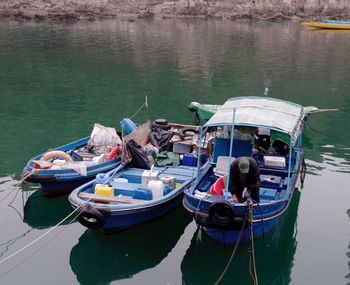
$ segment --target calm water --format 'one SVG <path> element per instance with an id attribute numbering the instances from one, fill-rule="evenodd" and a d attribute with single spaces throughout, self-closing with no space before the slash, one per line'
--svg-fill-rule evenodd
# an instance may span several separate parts
<path id="1" fill-rule="evenodd" d="M 54 227 L 72 211 L 66 196 L 53 199 L 45 198 L 36 185 L 26 187 L 26 191 L 16 194 L 21 172 L 27 160 L 39 153 L 90 134 L 95 122 L 119 128 L 120 117 L 131 117 L 144 102 L 144 95 L 148 94 L 150 119 L 165 118 L 172 122 L 192 123 L 193 117 L 186 107 L 192 101 L 221 104 L 229 97 L 243 95 L 262 95 L 265 87 L 271 89 L 268 95 L 322 108 L 339 108 L 339 111 L 312 115 L 308 122 L 303 140 L 307 166 L 304 188 L 294 196 L 293 201 L 273 241 L 271 232 L 264 239 L 271 247 L 264 248 L 262 238 L 255 240 L 257 273 L 259 284 L 349 284 L 350 280 L 350 174 L 350 32 L 328 31 L 306 31 L 297 23 L 263 23 L 255 24 L 191 20 L 127 21 L 116 21 L 68 23 L 34 23 L 0 22 L 0 149 L 0 261 L 47 233 L 43 238 L 0 265 L 0 284 L 213 284 L 223 271 L 234 248 L 224 248 L 200 231 L 182 208 L 153 223 L 114 235 L 106 236 L 85 228 L 69 219 Z M 241 244 L 231 266 L 221 284 L 250 284 L 248 244 Z M 133 118 L 137 122 L 143 122 L 147 116 L 144 109 Z"/>

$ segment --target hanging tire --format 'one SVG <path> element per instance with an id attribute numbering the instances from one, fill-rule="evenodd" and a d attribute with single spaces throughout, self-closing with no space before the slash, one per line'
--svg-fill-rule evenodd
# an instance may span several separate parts
<path id="1" fill-rule="evenodd" d="M 105 217 L 107 213 L 100 210 L 87 203 L 88 204 L 85 204 L 77 210 L 77 220 L 84 226 L 91 229 L 99 229 L 103 227 L 105 223 Z"/>
<path id="2" fill-rule="evenodd" d="M 212 222 L 219 227 L 225 227 L 233 224 L 234 222 L 234 208 L 232 204 L 230 202 L 226 201 L 219 201 L 212 204 L 209 209 L 209 216 Z"/>
<path id="3" fill-rule="evenodd" d="M 200 131 L 197 130 L 199 129 L 193 128 L 185 128 L 181 130 L 180 129 L 180 134 L 184 137 L 188 136 L 192 136 Z"/>

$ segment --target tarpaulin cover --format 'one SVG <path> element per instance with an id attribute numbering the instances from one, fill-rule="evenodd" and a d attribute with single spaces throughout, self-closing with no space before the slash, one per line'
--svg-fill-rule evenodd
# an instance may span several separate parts
<path id="1" fill-rule="evenodd" d="M 158 128 L 154 129 L 153 127 L 152 129 L 151 136 L 150 140 L 151 144 L 158 148 L 159 151 L 167 151 L 172 150 L 172 146 L 170 143 L 170 141 L 175 134 L 174 132 L 165 130 Z"/>
<path id="2" fill-rule="evenodd" d="M 179 155 L 173 152 L 170 152 L 164 151 L 157 154 L 158 153 L 153 152 L 152 155 L 155 161 L 155 165 L 158 166 L 179 166 L 180 164 L 180 159 Z"/>
<path id="3" fill-rule="evenodd" d="M 228 99 L 222 106 L 204 126 L 225 125 L 231 125 L 233 118 L 233 110 L 235 110 L 234 123 L 236 125 L 244 125 L 261 126 L 269 128 L 274 128 L 286 132 L 292 136 L 294 141 L 301 131 L 304 115 L 302 106 L 288 101 L 266 97 L 237 97 Z"/>

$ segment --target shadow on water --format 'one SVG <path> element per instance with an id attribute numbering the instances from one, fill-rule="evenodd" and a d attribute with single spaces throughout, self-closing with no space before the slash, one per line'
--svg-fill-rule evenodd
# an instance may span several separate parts
<path id="1" fill-rule="evenodd" d="M 289 284 L 291 280 L 290 274 L 297 245 L 296 239 L 297 229 L 296 220 L 300 196 L 300 192 L 296 191 L 289 206 L 288 210 L 280 222 L 279 226 L 274 227 L 265 237 L 265 242 L 269 247 L 264 246 L 264 241 L 262 237 L 254 240 L 256 265 L 259 284 Z M 214 284 L 218 279 L 224 270 L 232 254 L 234 247 L 225 247 L 209 237 L 204 231 L 198 230 L 192 238 L 190 246 L 185 255 L 181 264 L 181 269 L 183 276 L 183 284 Z M 220 284 L 253 284 L 253 280 L 250 275 L 249 268 L 249 242 L 244 242 L 239 245 L 231 264 Z M 274 240 L 273 237 L 277 227 L 277 229 Z"/>
<path id="2" fill-rule="evenodd" d="M 57 224 L 70 214 L 73 210 L 68 200 L 68 196 L 66 195 L 61 196 L 53 198 L 45 196 L 41 189 L 38 189 L 29 196 L 24 206 L 24 222 L 30 226 L 37 229 L 43 229 L 48 228 Z M 68 224 L 73 218 L 73 217 L 66 219 L 62 224 Z"/>
<path id="3" fill-rule="evenodd" d="M 86 230 L 83 235 L 79 238 L 79 242 L 72 248 L 70 258 L 70 265 L 78 280 L 82 284 L 108 284 L 112 281 L 128 278 L 132 278 L 133 275 L 143 270 L 155 267 L 158 264 L 168 255 L 184 232 L 186 226 L 190 223 L 191 219 L 184 209 L 180 208 L 151 223 L 145 224 L 132 229 L 110 235 L 106 235 L 99 231 Z"/>

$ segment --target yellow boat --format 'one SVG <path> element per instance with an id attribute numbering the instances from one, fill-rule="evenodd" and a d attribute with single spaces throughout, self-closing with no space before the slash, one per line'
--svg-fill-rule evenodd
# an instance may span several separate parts
<path id="1" fill-rule="evenodd" d="M 342 21 L 337 21 L 325 20 L 327 21 L 315 22 L 312 21 L 308 22 L 302 22 L 301 25 L 306 26 L 317 28 L 330 29 L 349 29 L 350 31 L 350 22 Z"/>

